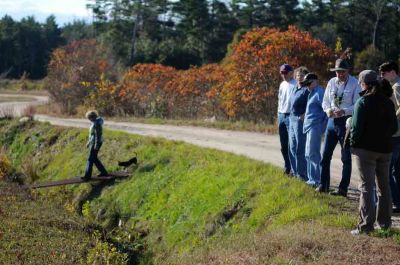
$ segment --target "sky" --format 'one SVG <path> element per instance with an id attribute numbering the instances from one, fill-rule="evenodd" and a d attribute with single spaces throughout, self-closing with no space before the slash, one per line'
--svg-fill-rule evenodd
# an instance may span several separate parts
<path id="1" fill-rule="evenodd" d="M 83 19 L 89 22 L 91 19 L 91 11 L 86 9 L 86 4 L 91 2 L 87 0 L 0 0 L 0 18 L 7 14 L 11 16 L 14 20 L 19 20 L 24 17 L 33 15 L 37 21 L 44 22 L 47 17 L 52 14 L 56 16 L 57 23 L 61 26 L 68 22 L 71 22 L 75 19 Z"/>

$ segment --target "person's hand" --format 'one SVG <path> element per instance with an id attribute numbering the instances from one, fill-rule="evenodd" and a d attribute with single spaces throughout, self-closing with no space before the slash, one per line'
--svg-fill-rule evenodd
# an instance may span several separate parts
<path id="1" fill-rule="evenodd" d="M 303 115 L 299 116 L 299 120 L 304 121 L 304 118 L 305 114 L 301 114 Z"/>
<path id="2" fill-rule="evenodd" d="M 327 115 L 329 118 L 334 117 L 334 113 L 333 110 L 329 109 L 327 112 Z"/>
<path id="3" fill-rule="evenodd" d="M 88 142 L 87 141 L 86 148 L 89 148 L 90 143 Z"/>
<path id="4" fill-rule="evenodd" d="M 343 110 L 337 110 L 333 112 L 335 117 L 337 118 L 341 117 L 345 115 L 345 111 Z"/>

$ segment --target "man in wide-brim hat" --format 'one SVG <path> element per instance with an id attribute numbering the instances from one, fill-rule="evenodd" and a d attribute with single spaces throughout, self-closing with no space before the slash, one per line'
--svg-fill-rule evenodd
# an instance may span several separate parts
<path id="1" fill-rule="evenodd" d="M 349 74 L 350 65 L 347 59 L 337 59 L 335 63 L 335 67 L 330 70 L 336 73 L 336 77 L 332 78 L 328 83 L 325 92 L 322 107 L 328 117 L 328 122 L 325 134 L 321 164 L 321 181 L 320 185 L 316 190 L 320 192 L 328 192 L 330 184 L 330 168 L 333 152 L 338 142 L 340 142 L 341 148 L 341 159 L 343 164 L 342 173 L 342 178 L 337 191 L 330 193 L 333 195 L 338 195 L 346 197 L 351 175 L 352 168 L 351 161 L 351 155 L 349 147 L 345 146 L 344 142 L 346 131 L 346 119 L 351 117 L 355 103 L 359 97 L 361 89 L 358 83 L 358 80 Z"/>

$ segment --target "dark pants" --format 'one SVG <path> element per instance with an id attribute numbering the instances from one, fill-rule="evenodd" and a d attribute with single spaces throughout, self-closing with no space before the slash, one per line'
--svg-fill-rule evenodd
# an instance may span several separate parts
<path id="1" fill-rule="evenodd" d="M 400 137 L 394 137 L 392 138 L 393 148 L 393 152 L 390 167 L 390 177 L 390 186 L 392 197 L 393 203 L 395 207 L 400 209 Z"/>
<path id="2" fill-rule="evenodd" d="M 325 190 L 329 190 L 330 182 L 330 167 L 333 154 L 335 148 L 338 142 L 340 143 L 341 147 L 341 159 L 343 164 L 342 173 L 342 178 L 338 188 L 346 192 L 347 192 L 350 181 L 351 176 L 352 164 L 350 148 L 344 145 L 344 140 L 346 132 L 345 124 L 346 120 L 349 116 L 338 118 L 329 118 L 325 134 L 321 164 L 321 184 Z"/>
<path id="3" fill-rule="evenodd" d="M 100 172 L 101 175 L 108 175 L 108 173 L 101 162 L 98 158 L 98 153 L 100 149 L 101 145 L 100 143 L 97 150 L 94 149 L 94 145 L 91 146 L 86 166 L 85 176 L 86 178 L 90 178 L 92 175 L 93 164 L 95 165 Z"/>
<path id="4" fill-rule="evenodd" d="M 289 114 L 278 113 L 278 124 L 280 141 L 281 147 L 281 151 L 284 161 L 284 165 L 285 173 L 289 174 L 291 171 L 291 167 L 290 160 L 289 155 L 290 157 L 289 142 L 289 138 L 288 133 L 289 135 L 289 125 L 290 121 L 289 120 Z"/>

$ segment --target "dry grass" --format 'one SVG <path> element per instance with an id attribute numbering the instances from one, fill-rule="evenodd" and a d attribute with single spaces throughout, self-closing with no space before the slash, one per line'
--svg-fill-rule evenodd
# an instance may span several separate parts
<path id="1" fill-rule="evenodd" d="M 55 116 L 60 117 L 66 117 L 66 115 L 62 113 L 61 108 L 55 103 L 53 102 L 52 102 L 45 104 L 36 106 L 36 110 L 35 108 L 36 113 L 47 115 Z"/>
<path id="2" fill-rule="evenodd" d="M 38 171 L 39 173 L 38 167 L 33 158 L 34 157 L 27 157 L 21 164 L 21 172 L 24 176 L 24 179 L 28 181 L 30 183 L 32 183 L 39 179 L 40 175 L 39 177 Z"/>
<path id="3" fill-rule="evenodd" d="M 36 107 L 34 106 L 28 106 L 21 111 L 21 116 L 30 118 L 32 120 L 34 116 L 36 113 Z"/>
<path id="4" fill-rule="evenodd" d="M 0 109 L 0 118 L 7 119 L 11 119 L 16 116 L 16 112 L 14 107 L 12 106 L 5 106 L 1 108 Z"/>
<path id="5" fill-rule="evenodd" d="M 323 226 L 317 223 L 302 223 L 279 229 L 269 233 L 265 233 L 237 236 L 233 237 L 227 245 L 214 244 L 211 248 L 193 253 L 180 260 L 178 264 L 202 264 L 217 265 L 228 264 L 234 265 L 277 264 L 370 264 L 400 264 L 400 245 L 391 238 L 380 238 L 365 236 L 360 236 L 356 237 L 352 236 L 348 230 Z"/>

